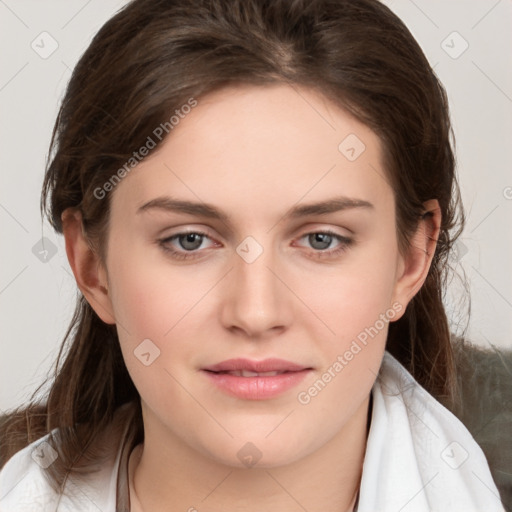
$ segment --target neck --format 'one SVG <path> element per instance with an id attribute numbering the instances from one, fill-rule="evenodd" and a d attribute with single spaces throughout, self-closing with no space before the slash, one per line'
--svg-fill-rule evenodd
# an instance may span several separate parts
<path id="1" fill-rule="evenodd" d="M 347 424 L 329 441 L 320 448 L 307 456 L 284 466 L 265 468 L 239 468 L 219 463 L 197 452 L 171 436 L 169 441 L 163 443 L 161 436 L 151 435 L 146 426 L 148 418 L 143 412 L 145 431 L 145 442 L 134 449 L 130 457 L 129 469 L 131 512 L 157 512 L 169 510 L 169 503 L 176 510 L 199 512 L 206 507 L 212 512 L 224 511 L 228 503 L 230 510 L 253 512 L 272 508 L 285 512 L 304 510 L 322 510 L 326 512 L 351 512 L 356 501 L 362 472 L 366 444 L 369 401 L 368 397 Z"/>

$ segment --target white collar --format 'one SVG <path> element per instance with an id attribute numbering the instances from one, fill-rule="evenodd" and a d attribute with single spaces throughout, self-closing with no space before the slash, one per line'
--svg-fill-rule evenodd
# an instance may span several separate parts
<path id="1" fill-rule="evenodd" d="M 411 375 L 389 352 L 385 352 L 379 375 L 372 389 L 373 403 L 371 427 L 369 432 L 361 482 L 358 512 L 431 512 L 435 511 L 464 512 L 503 512 L 504 508 L 491 475 L 484 453 L 463 424 L 447 409 L 414 380 Z"/>

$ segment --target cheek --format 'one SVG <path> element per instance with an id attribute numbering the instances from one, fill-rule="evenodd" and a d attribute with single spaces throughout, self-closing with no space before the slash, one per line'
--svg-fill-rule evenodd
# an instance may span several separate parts
<path id="1" fill-rule="evenodd" d="M 111 266 L 110 279 L 114 283 L 112 300 L 115 314 L 118 321 L 135 341 L 147 338 L 161 339 L 173 329 L 201 297 L 207 289 L 207 285 L 189 272 L 180 271 L 178 267 L 172 270 L 170 265 L 155 248 L 151 248 L 146 250 L 134 251 L 125 257 L 121 257 L 122 249 L 117 256 L 112 254 L 112 260 L 118 262 Z"/>
<path id="2" fill-rule="evenodd" d="M 316 340 L 316 351 L 322 354 L 322 368 L 298 390 L 297 400 L 306 414 L 320 417 L 329 411 L 329 425 L 324 426 L 333 435 L 357 409 L 370 391 L 377 376 L 385 349 L 389 324 L 397 314 L 399 306 L 394 308 L 390 303 L 393 279 L 387 276 L 393 273 L 387 265 L 364 267 L 364 271 L 356 272 L 354 267 L 350 272 L 340 272 L 338 278 L 331 278 L 329 285 L 318 292 L 310 295 L 310 308 L 317 313 L 322 322 L 310 317 L 307 321 L 311 338 Z"/>
<path id="3" fill-rule="evenodd" d="M 324 330 L 326 335 L 331 335 L 338 347 L 354 338 L 361 332 L 378 322 L 378 328 L 383 329 L 379 319 L 390 310 L 388 316 L 391 320 L 395 315 L 391 302 L 394 292 L 396 260 L 391 250 L 386 257 L 377 247 L 362 251 L 356 256 L 341 262 L 339 266 L 326 272 L 319 272 L 307 279 L 302 278 L 302 285 L 298 284 L 300 280 L 297 275 L 297 288 L 300 292 L 300 296 L 305 298 L 308 306 L 325 323 Z"/>
<path id="4" fill-rule="evenodd" d="M 389 323 L 394 320 L 402 309 L 401 304 L 392 304 L 393 291 L 395 282 L 396 253 L 391 245 L 386 251 L 383 244 L 377 244 L 373 247 L 369 247 L 358 253 L 357 257 L 347 259 L 333 272 L 315 275 L 315 279 L 307 280 L 299 293 L 308 298 L 307 302 L 310 309 L 315 312 L 318 318 L 308 315 L 307 323 L 312 339 L 316 339 L 319 352 L 323 354 L 323 375 L 316 387 L 323 389 L 322 385 L 328 384 L 325 391 L 317 402 L 325 402 L 343 400 L 345 404 L 354 404 L 369 391 L 377 375 L 385 348 Z M 316 393 L 314 388 L 312 394 L 305 397 L 306 401 Z"/>
<path id="5" fill-rule="evenodd" d="M 111 266 L 110 278 L 113 292 L 112 299 L 120 344 L 126 366 L 131 377 L 142 398 L 154 408 L 158 408 L 159 401 L 181 403 L 186 401 L 186 396 L 181 396 L 182 390 L 171 377 L 175 372 L 175 365 L 181 361 L 188 361 L 193 355 L 194 348 L 190 340 L 194 336 L 190 330 L 185 330 L 201 311 L 194 307 L 207 290 L 206 284 L 192 283 L 188 277 L 178 270 L 170 272 L 169 266 L 161 256 L 158 261 L 148 250 L 139 252 L 133 251 L 126 257 L 120 257 L 122 250 L 118 255 L 112 254 L 112 261 L 118 260 L 118 264 Z"/>
<path id="6" fill-rule="evenodd" d="M 130 252 L 128 256 L 122 257 L 122 247 L 120 243 L 112 254 L 112 262 L 119 262 L 112 265 L 109 278 L 112 284 L 112 300 L 122 352 L 128 369 L 141 394 L 146 390 L 161 386 L 157 378 L 169 381 L 164 369 L 174 372 L 177 366 L 186 361 L 188 365 L 197 356 L 198 346 L 205 331 L 202 325 L 211 321 L 211 291 L 219 277 L 206 270 L 202 272 L 177 266 L 173 267 L 157 250 L 151 249 Z M 143 353 L 150 352 L 150 361 L 156 353 L 158 356 L 148 369 L 144 364 L 144 358 L 140 359 L 142 348 L 147 346 Z"/>

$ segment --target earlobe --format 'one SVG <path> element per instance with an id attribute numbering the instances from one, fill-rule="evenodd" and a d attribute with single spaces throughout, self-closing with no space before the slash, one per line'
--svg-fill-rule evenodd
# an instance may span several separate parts
<path id="1" fill-rule="evenodd" d="M 73 208 L 68 208 L 61 215 L 67 256 L 78 286 L 86 299 L 100 318 L 107 324 L 116 324 L 111 300 L 108 292 L 107 275 L 99 257 L 89 244 L 83 229 L 81 212 Z"/>
<path id="2" fill-rule="evenodd" d="M 394 292 L 394 300 L 403 305 L 404 313 L 406 307 L 409 302 L 421 288 L 425 281 L 429 271 L 435 252 L 441 224 L 441 212 L 439 204 L 437 200 L 429 200 L 424 203 L 425 213 L 418 224 L 417 229 L 410 242 L 410 247 L 406 255 L 401 257 L 398 267 L 397 279 Z"/>

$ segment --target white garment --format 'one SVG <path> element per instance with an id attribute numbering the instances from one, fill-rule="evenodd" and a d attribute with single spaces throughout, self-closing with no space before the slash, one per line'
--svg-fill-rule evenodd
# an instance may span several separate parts
<path id="1" fill-rule="evenodd" d="M 461 422 L 422 388 L 396 359 L 386 351 L 376 383 L 372 390 L 373 401 L 371 422 L 362 474 L 357 512 L 505 512 L 483 452 Z M 110 462 L 102 465 L 100 472 L 68 483 L 66 494 L 61 498 L 52 490 L 44 476 L 44 469 L 35 460 L 51 461 L 51 453 L 45 445 L 46 436 L 13 455 L 0 472 L 0 512 L 127 512 L 126 507 L 116 510 L 119 468 L 126 479 L 126 452 L 122 458 L 123 439 L 118 440 Z"/>
<path id="2" fill-rule="evenodd" d="M 392 355 L 386 352 L 379 376 L 372 390 L 373 399 L 372 420 L 368 437 L 360 489 L 359 512 L 505 512 L 491 474 L 484 453 L 463 424 L 447 409 L 431 396 Z"/>

